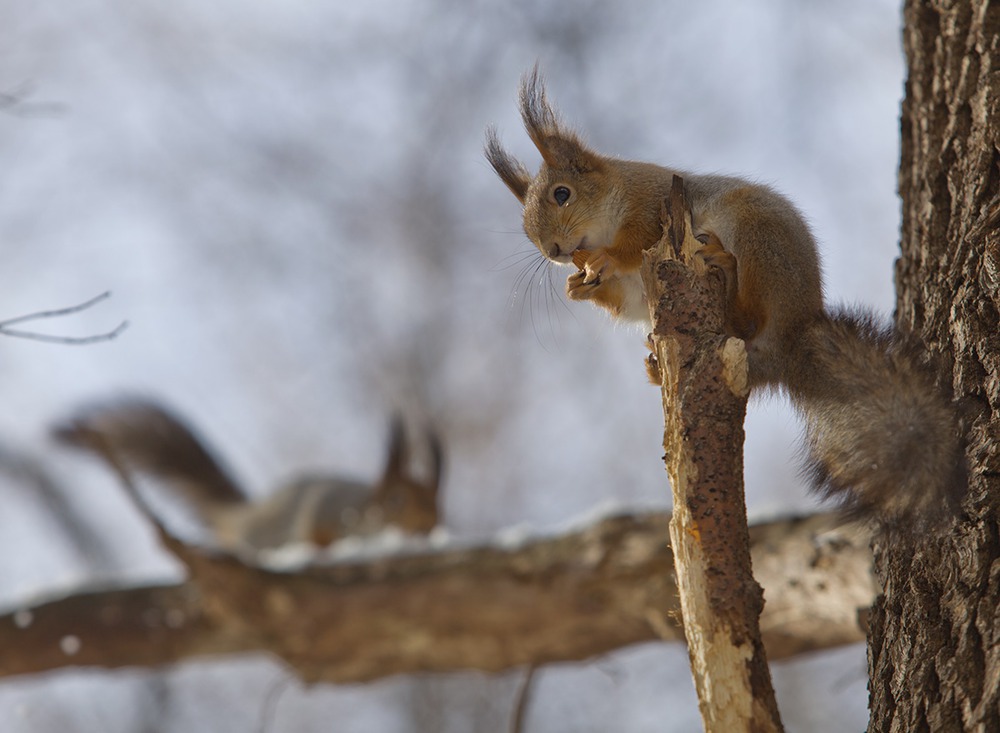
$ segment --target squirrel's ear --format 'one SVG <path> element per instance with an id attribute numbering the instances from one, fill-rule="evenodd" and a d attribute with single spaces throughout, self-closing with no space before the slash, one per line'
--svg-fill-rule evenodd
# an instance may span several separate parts
<path id="1" fill-rule="evenodd" d="M 428 462 L 425 480 L 414 478 L 411 472 L 409 447 L 402 416 L 397 412 L 392 420 L 387 459 L 382 475 L 376 484 L 373 496 L 375 502 L 383 504 L 402 495 L 417 493 L 428 506 L 436 507 L 444 466 L 444 450 L 439 434 L 430 428 L 427 432 Z"/>
<path id="2" fill-rule="evenodd" d="M 408 459 L 408 449 L 405 428 L 402 415 L 397 412 L 393 416 L 390 427 L 387 455 L 381 481 L 382 484 L 389 483 L 391 479 L 402 477 L 406 474 Z"/>
<path id="3" fill-rule="evenodd" d="M 428 441 L 430 456 L 430 464 L 427 479 L 424 485 L 428 495 L 436 502 L 440 487 L 444 470 L 444 450 L 441 438 L 437 431 L 432 429 L 428 431 Z"/>
<path id="4" fill-rule="evenodd" d="M 519 104 L 522 117 L 527 132 L 537 148 L 546 164 L 553 168 L 571 170 L 582 173 L 601 169 L 601 159 L 583 145 L 575 133 L 563 126 L 554 110 L 548 102 L 538 64 L 522 78 L 519 97 Z"/>
<path id="5" fill-rule="evenodd" d="M 505 150 L 500 143 L 498 134 L 495 128 L 491 126 L 487 130 L 485 153 L 487 159 L 497 174 L 523 205 L 526 200 L 527 191 L 532 179 L 524 165 Z"/>

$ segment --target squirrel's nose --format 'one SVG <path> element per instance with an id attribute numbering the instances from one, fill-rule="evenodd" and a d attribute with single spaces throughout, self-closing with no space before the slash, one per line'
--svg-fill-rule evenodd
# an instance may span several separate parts
<path id="1" fill-rule="evenodd" d="M 561 250 L 559 244 L 554 242 L 549 245 L 545 253 L 547 257 L 551 259 L 555 259 L 561 255 Z"/>

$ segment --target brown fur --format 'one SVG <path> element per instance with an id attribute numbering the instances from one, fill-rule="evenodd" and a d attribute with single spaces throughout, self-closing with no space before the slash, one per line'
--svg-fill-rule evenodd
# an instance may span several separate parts
<path id="1" fill-rule="evenodd" d="M 695 234 L 706 246 L 699 255 L 723 272 L 727 281 L 727 330 L 747 343 L 750 386 L 786 389 L 806 419 L 810 467 L 818 485 L 825 493 L 836 493 L 851 508 L 876 514 L 883 520 L 929 514 L 953 502 L 963 489 L 963 449 L 953 405 L 937 388 L 919 359 L 919 350 L 889 331 L 879 329 L 868 315 L 825 313 L 822 280 L 816 244 L 800 213 L 786 198 L 766 186 L 735 177 L 694 175 L 651 164 L 602 156 L 586 147 L 576 133 L 566 127 L 549 104 L 537 67 L 523 78 L 518 102 L 526 130 L 541 155 L 542 165 L 535 175 L 503 149 L 493 129 L 487 135 L 486 158 L 524 206 L 524 231 L 544 256 L 558 264 L 573 264 L 579 269 L 567 279 L 567 294 L 571 300 L 590 300 L 619 318 L 648 321 L 648 309 L 639 276 L 643 251 L 657 244 L 662 232 L 660 213 L 675 174 L 683 177 Z M 647 365 L 651 379 L 658 376 L 654 365 Z"/>
<path id="2" fill-rule="evenodd" d="M 692 210 L 695 234 L 710 245 L 703 257 L 725 270 L 731 286 L 731 331 L 748 342 L 751 383 L 756 386 L 781 384 L 788 337 L 823 313 L 822 284 L 816 245 L 801 215 L 789 201 L 769 187 L 733 177 L 695 175 L 652 164 L 604 157 L 586 147 L 577 134 L 566 127 L 549 104 L 537 67 L 522 80 L 519 102 L 525 128 L 541 154 L 542 166 L 533 178 L 526 167 L 503 149 L 493 129 L 487 135 L 486 156 L 498 175 L 524 205 L 524 231 L 546 257 L 561 264 L 575 263 L 580 271 L 568 277 L 567 294 L 571 300 L 590 300 L 619 318 L 648 319 L 637 275 L 644 251 L 652 247 L 662 236 L 660 213 L 675 174 L 683 177 Z M 573 192 L 569 200 L 561 205 L 553 195 L 560 186 Z"/>
<path id="3" fill-rule="evenodd" d="M 87 449 L 99 455 L 112 451 L 128 457 L 130 463 L 174 483 L 189 501 L 201 507 L 246 503 L 248 497 L 192 428 L 185 425 L 181 419 L 166 409 L 142 400 L 123 400 L 110 405 L 93 408 L 54 430 L 54 435 L 64 443 Z M 197 482 L 187 481 L 192 476 L 198 476 Z"/>
<path id="4" fill-rule="evenodd" d="M 965 442 L 957 411 L 949 398 L 937 385 L 918 343 L 879 323 L 869 312 L 839 311 L 812 324 L 794 346 L 792 362 L 797 365 L 785 387 L 806 422 L 807 471 L 822 494 L 837 498 L 853 515 L 876 516 L 891 523 L 931 523 L 954 514 L 966 486 Z"/>

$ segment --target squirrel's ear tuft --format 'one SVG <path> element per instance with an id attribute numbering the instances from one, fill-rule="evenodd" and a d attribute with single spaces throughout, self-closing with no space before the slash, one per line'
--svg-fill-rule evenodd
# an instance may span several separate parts
<path id="1" fill-rule="evenodd" d="M 519 107 L 526 130 L 533 141 L 545 158 L 545 141 L 564 132 L 555 112 L 548 102 L 538 63 L 522 77 L 519 94 Z"/>
<path id="2" fill-rule="evenodd" d="M 601 167 L 601 159 L 585 147 L 576 134 L 563 125 L 548 101 L 537 62 L 531 72 L 525 74 L 521 82 L 519 98 L 519 105 L 525 128 L 547 165 L 554 168 L 573 170 L 580 173 L 597 170 Z"/>
<path id="3" fill-rule="evenodd" d="M 485 151 L 486 157 L 496 173 L 523 205 L 526 201 L 527 191 L 532 179 L 524 165 L 505 150 L 501 145 L 496 128 L 491 126 L 487 129 Z"/>
<path id="4" fill-rule="evenodd" d="M 406 476 L 409 453 L 404 422 L 401 414 L 397 412 L 393 416 L 390 427 L 390 434 L 388 444 L 387 455 L 381 483 L 386 485 L 393 479 Z"/>

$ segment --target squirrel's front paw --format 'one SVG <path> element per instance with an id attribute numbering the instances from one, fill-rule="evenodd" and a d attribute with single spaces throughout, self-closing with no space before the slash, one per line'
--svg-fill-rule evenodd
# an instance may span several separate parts
<path id="1" fill-rule="evenodd" d="M 593 298 L 595 293 L 603 284 L 612 279 L 617 270 L 613 261 L 604 249 L 592 250 L 581 250 L 573 252 L 573 264 L 579 268 L 578 272 L 568 278 L 567 283 L 567 296 L 573 300 L 585 300 Z"/>
<path id="2" fill-rule="evenodd" d="M 586 300 L 591 298 L 601 283 L 600 274 L 587 273 L 587 264 L 593 252 L 581 249 L 574 252 L 572 256 L 573 263 L 579 270 L 567 278 L 566 289 L 567 297 L 572 300 Z"/>
<path id="3" fill-rule="evenodd" d="M 573 255 L 573 262 L 580 270 L 568 278 L 566 286 L 567 297 L 571 300 L 588 300 L 610 312 L 613 316 L 618 317 L 624 312 L 625 294 L 618 272 L 618 266 L 604 250 L 577 250 Z"/>
<path id="4" fill-rule="evenodd" d="M 606 249 L 587 250 L 581 249 L 575 251 L 572 256 L 574 265 L 580 269 L 584 275 L 583 281 L 587 284 L 598 284 L 602 279 L 608 279 L 617 272 L 617 267 L 613 259 L 608 254 Z"/>
<path id="5" fill-rule="evenodd" d="M 720 268 L 727 280 L 735 283 L 737 275 L 737 262 L 735 256 L 724 248 L 719 239 L 713 234 L 706 237 L 703 241 L 703 246 L 696 252 L 696 256 L 708 267 Z"/>
<path id="6" fill-rule="evenodd" d="M 582 269 L 567 278 L 566 291 L 567 297 L 571 300 L 587 300 L 593 298 L 597 290 L 602 284 L 599 278 L 590 282 L 586 282 L 587 273 Z"/>

